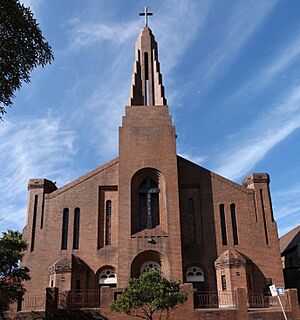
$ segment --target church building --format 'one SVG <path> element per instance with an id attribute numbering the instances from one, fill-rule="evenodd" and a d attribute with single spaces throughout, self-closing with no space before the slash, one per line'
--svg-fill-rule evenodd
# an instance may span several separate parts
<path id="1" fill-rule="evenodd" d="M 30 179 L 28 183 L 28 206 L 23 238 L 29 245 L 21 264 L 30 268 L 31 280 L 25 283 L 27 290 L 25 296 L 44 294 L 47 287 L 56 287 L 61 292 L 82 292 L 100 290 L 102 286 L 125 288 L 130 277 L 137 277 L 149 268 L 158 268 L 166 279 L 177 279 L 184 283 L 190 283 L 199 291 L 223 291 L 244 288 L 247 292 L 264 293 L 272 283 L 283 288 L 283 278 L 276 222 L 273 215 L 269 185 L 270 179 L 267 173 L 254 173 L 245 177 L 242 185 L 229 180 L 176 154 L 176 132 L 166 98 L 158 55 L 157 41 L 147 23 L 142 29 L 136 41 L 132 81 L 130 87 L 130 95 L 119 130 L 119 152 L 118 157 L 69 183 L 59 188 L 52 181 L 45 179 Z"/>

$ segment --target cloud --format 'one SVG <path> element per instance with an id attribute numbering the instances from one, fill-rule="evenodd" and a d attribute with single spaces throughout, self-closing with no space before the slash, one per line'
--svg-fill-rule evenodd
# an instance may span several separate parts
<path id="1" fill-rule="evenodd" d="M 282 235 L 289 231 L 298 225 L 300 225 L 300 184 L 296 184 L 291 186 L 282 188 L 272 192 L 273 206 L 276 219 L 278 221 L 279 231 L 280 235 Z"/>
<path id="2" fill-rule="evenodd" d="M 241 87 L 234 95 L 230 100 L 238 98 L 243 98 L 246 94 L 248 99 L 249 98 L 256 96 L 270 86 L 279 75 L 285 70 L 298 60 L 300 52 L 300 35 L 298 34 L 292 38 L 289 43 L 284 45 L 283 49 L 267 64 L 257 72 L 256 72 L 254 77 Z"/>
<path id="3" fill-rule="evenodd" d="M 276 145 L 282 141 L 293 132 L 300 127 L 300 87 L 299 85 L 286 94 L 285 100 L 272 110 L 265 116 L 262 116 L 249 127 L 239 134 L 235 141 L 236 144 L 232 146 L 229 150 L 221 155 L 220 160 L 224 163 L 217 168 L 216 171 L 223 175 L 232 179 L 237 179 L 244 175 Z"/>
<path id="4" fill-rule="evenodd" d="M 0 125 L 0 161 L 1 165 L 0 182 L 0 188 L 3 192 L 0 201 L 0 217 L 4 217 L 4 221 L 4 225 L 14 223 L 17 227 L 24 221 L 25 211 L 23 212 L 26 201 L 26 197 L 27 183 L 30 178 L 48 178 L 57 180 L 61 183 L 65 183 L 72 173 L 71 169 L 67 175 L 65 168 L 72 161 L 71 156 L 75 153 L 74 146 L 74 134 L 69 130 L 65 128 L 64 124 L 57 119 L 50 116 L 47 118 L 27 119 L 23 118 L 16 118 L 11 121 L 7 120 Z M 0 223 L 1 229 L 3 223 Z"/>
<path id="5" fill-rule="evenodd" d="M 202 29 L 206 22 L 210 12 L 214 5 L 215 1 L 203 0 L 205 1 L 179 0 L 163 1 L 164 6 L 160 10 L 157 15 L 157 19 L 153 22 L 154 30 L 159 40 L 160 53 L 160 58 L 164 71 L 167 73 L 177 65 L 186 50 L 193 41 L 201 36 Z"/>
<path id="6" fill-rule="evenodd" d="M 89 22 L 81 23 L 81 21 L 77 19 L 75 19 L 68 21 L 71 27 L 70 31 L 70 35 L 69 50 L 79 49 L 82 47 L 87 47 L 93 45 L 97 45 L 105 41 L 118 45 L 125 43 L 136 34 L 139 29 L 139 21 L 137 21 L 126 23 L 112 23 L 108 24 Z"/>
<path id="7" fill-rule="evenodd" d="M 205 66 L 203 68 L 203 73 L 200 93 L 202 93 L 215 83 L 218 78 L 227 71 L 230 65 L 239 54 L 243 48 L 243 47 L 251 37 L 263 23 L 275 7 L 277 1 L 249 1 L 247 2 L 238 2 L 236 6 L 233 9 L 229 21 L 223 24 L 223 27 L 221 41 L 214 46 L 214 52 L 210 53 L 210 58 L 206 60 Z"/>
<path id="8" fill-rule="evenodd" d="M 199 165 L 203 165 L 208 159 L 208 158 L 209 157 L 205 156 L 198 155 L 193 152 L 180 152 L 179 150 L 178 155 L 190 161 Z"/>

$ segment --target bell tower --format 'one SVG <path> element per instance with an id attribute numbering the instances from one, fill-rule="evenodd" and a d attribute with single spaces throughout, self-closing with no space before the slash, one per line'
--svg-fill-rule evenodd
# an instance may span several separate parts
<path id="1" fill-rule="evenodd" d="M 135 47 L 135 57 L 129 102 L 122 120 L 122 125 L 119 129 L 119 184 L 118 275 L 118 282 L 120 287 L 125 286 L 129 278 L 138 275 L 149 262 L 160 267 L 165 277 L 182 280 L 181 241 L 176 146 L 176 134 L 168 108 L 164 90 L 158 57 L 157 43 L 151 30 L 148 26 L 148 18 L 149 12 L 145 8 L 145 12 L 140 15 L 145 15 L 145 24 L 138 37 Z"/>

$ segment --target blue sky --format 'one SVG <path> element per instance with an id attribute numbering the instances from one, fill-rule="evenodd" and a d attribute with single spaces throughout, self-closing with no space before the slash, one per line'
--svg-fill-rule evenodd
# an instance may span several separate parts
<path id="1" fill-rule="evenodd" d="M 137 14 L 147 5 L 154 15 L 149 22 L 159 46 L 159 58 L 169 106 L 178 135 L 177 148 L 179 154 L 240 184 L 245 175 L 254 172 L 268 172 L 271 176 L 271 187 L 274 209 L 280 235 L 300 223 L 300 22 L 299 18 L 300 2 L 296 0 L 233 1 L 221 0 L 118 0 L 103 1 L 97 0 L 24 0 L 25 5 L 30 6 L 54 52 L 55 60 L 51 66 L 34 70 L 30 84 L 25 84 L 17 94 L 13 105 L 0 124 L 0 161 L 1 165 L 0 182 L 2 193 L 0 200 L 0 231 L 10 228 L 21 230 L 24 225 L 27 202 L 27 182 L 29 178 L 49 178 L 61 186 L 118 155 L 118 129 L 129 95 L 134 55 L 134 43 L 144 22 Z"/>

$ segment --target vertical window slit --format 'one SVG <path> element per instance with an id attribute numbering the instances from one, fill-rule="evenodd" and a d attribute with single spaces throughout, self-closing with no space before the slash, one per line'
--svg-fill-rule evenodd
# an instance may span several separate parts
<path id="1" fill-rule="evenodd" d="M 145 104 L 148 105 L 149 105 L 149 75 L 148 58 L 148 54 L 146 51 L 144 54 L 144 66 L 145 82 Z"/>
<path id="2" fill-rule="evenodd" d="M 79 239 L 80 221 L 80 210 L 79 208 L 75 208 L 74 215 L 74 224 L 73 241 L 73 249 L 79 249 Z"/>
<path id="3" fill-rule="evenodd" d="M 227 245 L 227 238 L 226 225 L 225 212 L 224 208 L 224 204 L 220 204 L 219 209 L 220 207 L 220 215 L 221 225 L 222 241 L 223 245 Z"/>
<path id="4" fill-rule="evenodd" d="M 34 202 L 33 218 L 32 227 L 31 245 L 31 252 L 34 251 L 35 241 L 36 222 L 37 214 L 38 195 L 35 195 Z"/>
<path id="5" fill-rule="evenodd" d="M 263 219 L 264 227 L 266 242 L 267 246 L 269 243 L 268 234 L 267 227 L 266 218 L 264 204 L 263 194 L 263 190 L 261 188 L 260 191 L 260 197 L 262 209 Z"/>
<path id="6" fill-rule="evenodd" d="M 105 245 L 111 245 L 111 222 L 112 206 L 112 202 L 111 200 L 107 200 L 106 203 L 106 219 L 105 236 Z"/>
<path id="7" fill-rule="evenodd" d="M 41 216 L 41 220 L 40 229 L 43 229 L 44 217 L 44 194 L 43 192 L 42 203 L 42 207 Z"/>
<path id="8" fill-rule="evenodd" d="M 63 212 L 63 216 L 62 233 L 62 237 L 61 248 L 62 250 L 66 250 L 67 248 L 68 236 L 68 232 L 69 214 L 69 209 L 67 208 L 65 208 Z"/>
<path id="9" fill-rule="evenodd" d="M 227 288 L 226 277 L 225 275 L 221 275 L 221 281 L 222 289 L 224 292 Z"/>
<path id="10" fill-rule="evenodd" d="M 195 201 L 191 198 L 189 198 L 188 201 L 188 209 L 189 227 L 189 237 L 191 242 L 196 242 L 195 222 L 194 202 Z"/>
<path id="11" fill-rule="evenodd" d="M 237 224 L 236 219 L 235 204 L 231 204 L 230 206 L 231 218 L 232 225 L 233 239 L 234 245 L 238 245 L 238 237 Z"/>

